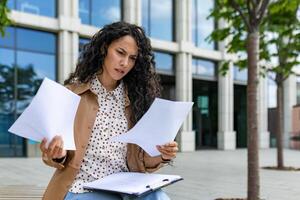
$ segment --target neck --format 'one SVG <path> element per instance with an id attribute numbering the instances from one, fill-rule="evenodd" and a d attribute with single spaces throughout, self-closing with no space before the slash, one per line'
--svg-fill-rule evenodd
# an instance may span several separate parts
<path id="1" fill-rule="evenodd" d="M 102 72 L 101 74 L 100 74 L 97 76 L 99 81 L 100 81 L 103 86 L 107 91 L 111 91 L 115 89 L 117 86 L 117 81 L 107 78 L 107 76 L 104 76 Z"/>

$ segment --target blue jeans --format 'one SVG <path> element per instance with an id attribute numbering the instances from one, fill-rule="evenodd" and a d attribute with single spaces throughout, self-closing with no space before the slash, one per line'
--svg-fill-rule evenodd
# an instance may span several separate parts
<path id="1" fill-rule="evenodd" d="M 170 198 L 160 189 L 158 190 L 157 190 L 144 196 L 143 196 L 136 198 L 133 197 L 128 195 L 123 195 L 112 193 L 105 192 L 101 191 L 97 191 L 82 193 L 74 193 L 68 192 L 64 200 L 170 200 Z"/>

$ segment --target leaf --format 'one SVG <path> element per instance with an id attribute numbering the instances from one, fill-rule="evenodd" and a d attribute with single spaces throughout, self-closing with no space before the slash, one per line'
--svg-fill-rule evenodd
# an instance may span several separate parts
<path id="1" fill-rule="evenodd" d="M 225 76 L 226 75 L 229 68 L 230 62 L 231 61 L 224 61 L 224 63 L 223 61 L 218 69 L 218 73 L 219 73 L 223 76 Z"/>

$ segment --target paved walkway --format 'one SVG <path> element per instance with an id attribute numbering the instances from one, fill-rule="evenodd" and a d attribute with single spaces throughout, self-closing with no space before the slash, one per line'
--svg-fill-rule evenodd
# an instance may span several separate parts
<path id="1" fill-rule="evenodd" d="M 238 198 L 246 197 L 246 168 L 247 152 L 244 150 L 227 151 L 209 150 L 205 150 L 189 153 L 179 153 L 173 167 L 167 167 L 159 171 L 159 173 L 178 174 L 182 176 L 185 180 L 167 187 L 165 190 L 173 200 L 212 200 L 219 197 L 234 197 Z M 20 189 L 26 190 L 26 188 L 35 188 L 33 192 L 40 193 L 45 187 L 50 178 L 53 171 L 51 168 L 44 165 L 39 158 L 2 158 L 0 161 L 0 199 L 5 199 L 3 192 L 17 194 Z M 261 197 L 266 200 L 300 200 L 300 172 L 284 172 L 260 169 L 261 185 Z M 276 151 L 272 149 L 270 150 L 260 150 L 260 166 L 274 166 L 276 162 Z M 285 162 L 287 166 L 300 167 L 300 151 L 285 150 Z M 24 199 L 34 199 L 29 197 Z M 15 191 L 10 188 L 16 188 Z"/>

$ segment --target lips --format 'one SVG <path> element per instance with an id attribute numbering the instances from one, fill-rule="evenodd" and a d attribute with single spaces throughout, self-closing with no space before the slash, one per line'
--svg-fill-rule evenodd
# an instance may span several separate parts
<path id="1" fill-rule="evenodd" d="M 120 69 L 116 69 L 114 70 L 121 74 L 124 74 L 126 72 Z"/>

